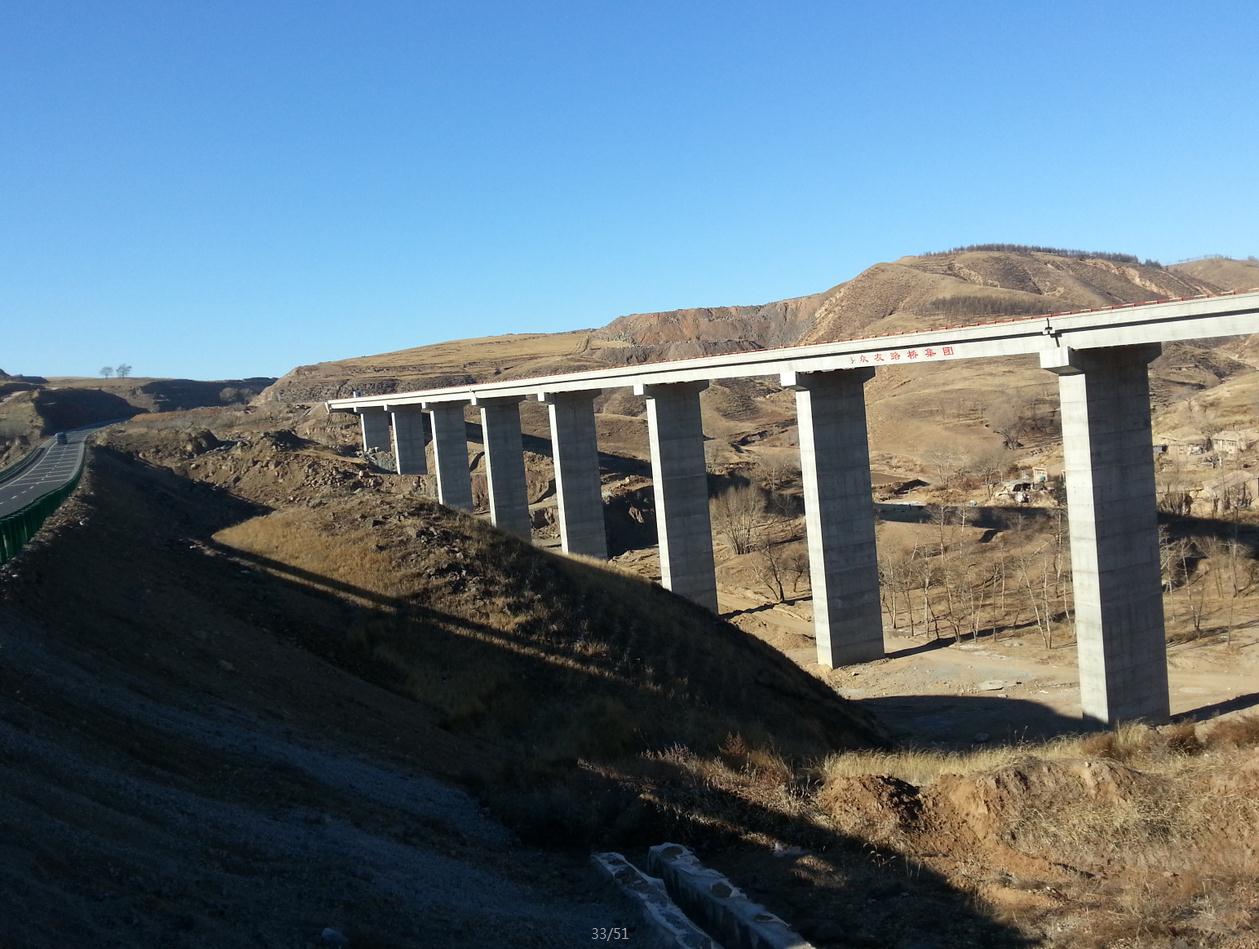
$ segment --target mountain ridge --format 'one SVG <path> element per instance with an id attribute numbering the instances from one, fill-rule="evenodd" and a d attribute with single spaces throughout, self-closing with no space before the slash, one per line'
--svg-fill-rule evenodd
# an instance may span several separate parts
<path id="1" fill-rule="evenodd" d="M 349 395 L 352 390 L 380 393 L 592 369 L 929 329 L 937 327 L 1222 292 L 1259 286 L 1259 261 L 1209 258 L 1168 266 L 1115 254 L 1081 256 L 1075 251 L 963 249 L 908 256 L 874 264 L 854 277 L 821 291 L 748 306 L 695 307 L 619 316 L 600 328 L 553 333 L 514 334 L 438 343 L 394 352 L 295 367 L 264 392 L 265 401 L 308 402 Z"/>

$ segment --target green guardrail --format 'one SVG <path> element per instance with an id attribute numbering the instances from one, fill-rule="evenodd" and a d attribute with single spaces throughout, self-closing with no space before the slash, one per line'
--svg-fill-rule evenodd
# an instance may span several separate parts
<path id="1" fill-rule="evenodd" d="M 82 463 L 79 469 L 70 481 L 19 510 L 0 519 L 0 565 L 12 559 L 31 537 L 35 534 L 45 521 L 75 489 L 82 475 Z"/>
<path id="2" fill-rule="evenodd" d="M 52 442 L 51 438 L 34 448 L 17 461 L 0 470 L 0 482 L 8 480 L 30 467 L 40 458 Z"/>

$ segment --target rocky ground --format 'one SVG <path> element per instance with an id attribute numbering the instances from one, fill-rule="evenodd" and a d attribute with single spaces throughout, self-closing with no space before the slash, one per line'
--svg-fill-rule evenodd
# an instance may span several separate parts
<path id="1" fill-rule="evenodd" d="M 642 402 L 617 392 L 600 398 L 599 433 L 614 571 L 546 556 L 428 503 L 427 479 L 394 477 L 357 453 L 354 420 L 327 416 L 316 401 L 351 387 L 380 391 L 799 341 L 955 321 L 958 312 L 1040 312 L 1243 284 L 1258 272 L 1245 261 L 1205 261 L 1173 268 L 983 252 L 903 259 L 821 294 L 771 305 L 626 318 L 601 331 L 474 341 L 297 370 L 251 404 L 155 412 L 102 434 L 83 488 L 0 580 L 0 906 L 0 945 L 316 945 L 329 927 L 358 945 L 573 945 L 630 917 L 587 871 L 588 849 L 616 845 L 634 856 L 667 837 L 688 843 L 821 946 L 1251 946 L 1259 917 L 1254 885 L 1259 589 L 1245 579 L 1229 591 L 1219 549 L 1194 549 L 1168 591 L 1173 726 L 1079 736 L 1074 650 L 1065 616 L 1045 636 L 1023 618 L 959 641 L 886 621 L 887 660 L 831 671 L 815 665 L 806 580 L 792 579 L 778 603 L 756 558 L 717 541 L 722 624 L 642 584 L 658 571 Z M 1008 394 L 1047 388 L 1034 369 L 1011 362 L 986 372 L 884 373 L 868 387 L 876 494 L 885 501 L 994 504 L 970 463 L 1001 446 L 990 415 Z M 791 396 L 755 381 L 715 385 L 704 396 L 713 492 L 756 483 L 776 509 L 771 535 L 786 553 L 801 543 Z M 1253 413 L 1254 341 L 1172 348 L 1155 366 L 1156 428 L 1242 424 Z M 949 549 L 1016 560 L 1046 547 L 1053 505 L 1001 512 L 949 533 Z M 555 546 L 553 485 L 544 412 L 528 405 L 524 413 L 530 496 L 539 546 Z M 880 552 L 928 550 L 943 529 L 898 511 L 880 526 Z M 32 432 L 55 421 L 19 381 L 2 406 Z M 1054 463 L 1053 432 L 1026 436 L 1006 464 Z M 478 424 L 468 416 L 474 487 L 485 502 Z M 1171 524 L 1171 541 L 1224 529 L 1186 519 Z M 1250 557 L 1255 525 L 1238 528 Z"/>
<path id="2" fill-rule="evenodd" d="M 280 407 L 160 415 L 104 433 L 85 490 L 5 579 L 3 724 L 9 879 L 4 890 L 24 921 L 17 944 L 46 945 L 50 931 L 105 945 L 302 944 L 329 926 L 365 945 L 484 944 L 494 930 L 516 945 L 563 945 L 592 918 L 628 918 L 585 869 L 590 846 L 615 846 L 635 857 L 665 838 L 687 842 L 819 945 L 1244 945 L 1257 908 L 1242 869 L 1255 850 L 1244 807 L 1255 744 L 1239 710 L 1193 731 L 1039 740 L 1076 729 L 1069 642 L 1048 651 L 1029 632 L 958 644 L 890 637 L 887 661 L 827 672 L 812 664 L 806 602 L 768 608 L 736 558 L 723 560 L 722 601 L 736 624 L 795 659 L 770 661 L 755 651 L 731 660 L 717 640 L 695 652 L 697 610 L 668 619 L 654 606 L 658 656 L 618 683 L 619 583 L 599 580 L 599 623 L 588 625 L 565 604 L 572 579 L 552 588 L 514 542 L 489 557 L 459 551 L 458 518 L 423 504 L 421 481 L 386 475 L 353 455 L 339 420 Z M 1172 647 L 1176 707 L 1208 715 L 1245 706 L 1255 637 L 1239 629 L 1231 646 L 1214 639 Z M 1152 796 L 1201 804 L 1178 840 L 1220 856 L 1209 868 L 1151 877 L 1166 813 L 1150 811 Z M 1127 841 L 1128 851 L 1078 851 L 1063 870 L 1050 855 L 1085 833 Z M 822 724 L 830 704 L 814 686 L 856 705 L 848 730 Z M 880 742 L 862 708 L 912 748 L 861 751 Z M 1065 823 L 1062 801 L 1083 801 L 1084 831 Z M 1236 742 L 1211 739 L 1212 730 L 1241 717 Z M 1228 848 L 1207 839 L 1210 822 L 1230 828 Z M 629 552 L 620 563 L 648 571 L 649 553 Z M 1057 815 L 1032 836 L 1035 814 Z"/>
<path id="3" fill-rule="evenodd" d="M 497 761 L 496 751 L 472 739 L 455 739 L 416 714 L 413 702 L 341 668 L 302 645 L 302 625 L 331 608 L 319 597 L 275 586 L 230 558 L 209 556 L 204 543 L 217 527 L 256 512 L 255 507 L 112 457 L 96 457 L 80 492 L 0 579 L 0 892 L 3 946 L 335 946 L 338 932 L 354 946 L 485 945 L 500 942 L 538 947 L 580 943 L 594 926 L 638 925 L 635 915 L 590 874 L 583 855 L 530 849 L 455 783 L 473 763 Z"/>

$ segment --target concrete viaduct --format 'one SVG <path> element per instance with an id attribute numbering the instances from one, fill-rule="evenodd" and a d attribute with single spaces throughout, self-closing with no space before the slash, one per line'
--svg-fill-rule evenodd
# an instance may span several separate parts
<path id="1" fill-rule="evenodd" d="M 432 390 L 330 400 L 327 409 L 360 415 L 364 449 L 391 447 L 400 474 L 427 474 L 426 445 L 431 430 L 438 499 L 464 511 L 472 507 L 464 412 L 468 404 L 480 410 L 493 524 L 528 539 L 530 533 L 519 410 L 524 399 L 537 399 L 549 407 L 560 533 L 565 552 L 606 558 L 593 400 L 602 390 L 627 386 L 646 400 L 662 585 L 714 611 L 717 600 L 699 393 L 713 380 L 755 376 L 775 377 L 796 396 L 818 662 L 830 666 L 880 659 L 883 648 L 864 388 L 878 367 L 1021 355 L 1035 356 L 1059 381 L 1083 717 L 1108 724 L 1134 718 L 1166 720 L 1169 706 L 1147 366 L 1166 342 L 1259 333 L 1259 290 L 1241 293 L 1121 307 L 906 334 Z"/>

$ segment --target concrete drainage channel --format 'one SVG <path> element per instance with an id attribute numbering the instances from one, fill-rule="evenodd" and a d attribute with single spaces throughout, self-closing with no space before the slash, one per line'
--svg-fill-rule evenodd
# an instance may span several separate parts
<path id="1" fill-rule="evenodd" d="M 703 865 L 692 851 L 681 845 L 665 843 L 649 849 L 648 868 L 654 876 L 647 875 L 617 853 L 596 853 L 592 859 L 596 867 L 612 879 L 625 894 L 640 904 L 652 935 L 651 945 L 677 949 L 812 949 L 811 945 L 791 929 L 783 920 L 752 901 L 723 875 Z"/>

